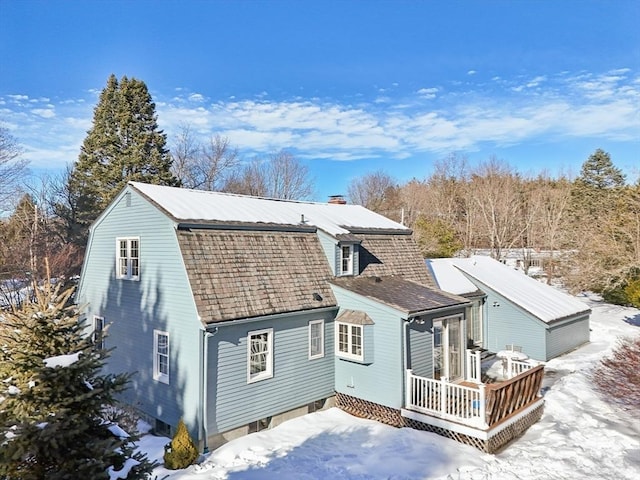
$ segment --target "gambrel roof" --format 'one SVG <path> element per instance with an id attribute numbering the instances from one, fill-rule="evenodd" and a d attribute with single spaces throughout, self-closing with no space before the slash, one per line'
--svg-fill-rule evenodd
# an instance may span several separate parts
<path id="1" fill-rule="evenodd" d="M 405 279 L 433 288 L 437 287 L 427 268 L 416 244 L 410 235 L 390 234 L 385 235 L 368 233 L 353 235 L 361 240 L 360 249 L 360 275 L 365 276 L 375 276 L 379 277 L 392 276 L 400 276 Z"/>
<path id="2" fill-rule="evenodd" d="M 211 229 L 195 229 L 191 230 L 178 230 L 178 240 L 197 307 L 203 322 L 208 323 L 336 306 L 337 302 L 328 284 L 331 272 L 316 234 L 308 231 L 254 231 Z"/>
<path id="3" fill-rule="evenodd" d="M 341 242 L 359 243 L 359 277 L 396 277 L 394 285 L 400 281 L 407 282 L 405 287 L 423 289 L 416 293 L 427 295 L 426 289 L 436 287 L 408 228 L 361 206 L 269 199 L 239 195 L 186 189 L 130 182 L 129 187 L 138 192 L 175 222 L 178 240 L 199 314 L 204 324 L 321 308 L 338 307 L 329 283 L 333 274 L 317 233 L 319 229 Z"/>

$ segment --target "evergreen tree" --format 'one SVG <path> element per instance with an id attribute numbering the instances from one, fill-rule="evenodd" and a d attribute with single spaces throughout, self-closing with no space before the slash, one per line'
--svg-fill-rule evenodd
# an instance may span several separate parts
<path id="1" fill-rule="evenodd" d="M 573 258 L 575 265 L 568 277 L 569 284 L 575 288 L 594 290 L 600 292 L 611 287 L 621 276 L 622 272 L 629 264 L 627 256 L 628 243 L 620 233 L 622 215 L 627 209 L 625 177 L 621 170 L 614 166 L 608 153 L 598 148 L 583 164 L 580 174 L 573 183 L 571 193 L 571 221 L 570 230 L 573 236 L 571 247 L 577 252 Z"/>
<path id="2" fill-rule="evenodd" d="M 625 176 L 620 169 L 614 166 L 612 162 L 609 154 L 601 149 L 598 149 L 582 164 L 580 176 L 576 179 L 576 183 L 580 186 L 585 187 L 589 187 L 602 190 L 610 188 L 623 187 L 625 183 Z"/>
<path id="3" fill-rule="evenodd" d="M 142 453 L 133 451 L 134 437 L 130 437 L 102 417 L 103 408 L 115 405 L 115 395 L 126 388 L 128 375 L 102 375 L 100 371 L 108 352 L 97 348 L 85 333 L 76 308 L 69 301 L 71 291 L 60 294 L 58 288 L 52 290 L 48 285 L 41 290 L 37 290 L 34 301 L 23 304 L 21 308 L 3 314 L 0 330 L 0 478 L 10 480 L 53 479 L 109 479 L 109 470 L 122 472 L 119 478 L 134 479 L 147 479 L 153 466 Z"/>
<path id="4" fill-rule="evenodd" d="M 72 240 L 84 246 L 89 226 L 128 181 L 138 181 L 163 185 L 178 186 L 179 182 L 171 172 L 171 158 L 166 145 L 166 136 L 158 127 L 155 106 L 144 82 L 136 79 L 124 77 L 119 81 L 111 74 L 94 110 L 93 125 L 84 141 L 80 153 L 69 178 L 67 199 L 76 205 L 66 205 L 69 215 L 69 221 L 79 224 L 79 235 Z"/>
<path id="5" fill-rule="evenodd" d="M 167 447 L 163 458 L 165 467 L 172 470 L 183 469 L 194 463 L 199 455 L 198 449 L 190 435 L 183 420 L 180 419 L 175 435 Z"/>

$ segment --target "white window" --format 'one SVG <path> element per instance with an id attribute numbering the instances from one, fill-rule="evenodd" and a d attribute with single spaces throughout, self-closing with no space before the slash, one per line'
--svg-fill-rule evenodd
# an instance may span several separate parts
<path id="1" fill-rule="evenodd" d="M 247 378 L 247 382 L 249 383 L 273 377 L 273 329 L 267 329 L 263 330 L 249 332 L 247 336 L 248 353 Z"/>
<path id="2" fill-rule="evenodd" d="M 118 238 L 116 241 L 116 276 L 121 279 L 138 280 L 140 275 L 139 238 Z"/>
<path id="3" fill-rule="evenodd" d="M 337 323 L 336 336 L 336 351 L 338 356 L 362 361 L 364 357 L 363 354 L 363 332 L 362 325 L 357 325 L 341 323 Z"/>
<path id="4" fill-rule="evenodd" d="M 104 336 L 105 332 L 105 322 L 103 317 L 95 316 L 93 318 L 93 341 L 95 349 L 101 350 L 105 348 Z"/>
<path id="5" fill-rule="evenodd" d="M 340 275 L 349 275 L 353 274 L 353 245 L 344 245 L 340 247 Z"/>
<path id="6" fill-rule="evenodd" d="M 154 330 L 154 359 L 153 363 L 154 375 L 154 379 L 167 384 L 169 383 L 169 354 L 170 350 L 169 339 L 169 333 L 162 331 Z"/>
<path id="7" fill-rule="evenodd" d="M 324 320 L 315 320 L 309 322 L 309 359 L 313 359 L 320 358 L 324 357 Z"/>

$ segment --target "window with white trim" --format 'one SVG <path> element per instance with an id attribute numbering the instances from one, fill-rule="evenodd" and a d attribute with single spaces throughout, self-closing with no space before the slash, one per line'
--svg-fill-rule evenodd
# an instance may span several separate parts
<path id="1" fill-rule="evenodd" d="M 94 316 L 93 319 L 93 341 L 95 349 L 99 350 L 103 350 L 105 347 L 104 335 L 105 331 L 105 324 L 104 317 Z"/>
<path id="2" fill-rule="evenodd" d="M 140 270 L 140 259 L 139 252 L 140 242 L 139 238 L 136 237 L 132 238 L 116 238 L 116 277 L 120 279 L 135 280 L 139 280 Z"/>
<path id="3" fill-rule="evenodd" d="M 336 354 L 339 356 L 356 360 L 363 361 L 364 357 L 363 352 L 363 329 L 362 325 L 358 325 L 342 323 L 336 323 Z"/>
<path id="4" fill-rule="evenodd" d="M 340 275 L 349 275 L 353 274 L 353 255 L 354 249 L 353 245 L 341 245 L 340 248 Z"/>
<path id="5" fill-rule="evenodd" d="M 247 357 L 247 383 L 250 383 L 273 377 L 273 329 L 266 329 L 262 330 L 249 332 L 247 336 L 247 346 L 248 350 Z"/>
<path id="6" fill-rule="evenodd" d="M 314 320 L 309 322 L 309 359 L 313 359 L 320 358 L 324 357 L 324 320 Z"/>
<path id="7" fill-rule="evenodd" d="M 169 334 L 164 331 L 154 330 L 154 349 L 153 372 L 154 379 L 167 384 L 169 383 L 169 362 L 170 356 Z"/>

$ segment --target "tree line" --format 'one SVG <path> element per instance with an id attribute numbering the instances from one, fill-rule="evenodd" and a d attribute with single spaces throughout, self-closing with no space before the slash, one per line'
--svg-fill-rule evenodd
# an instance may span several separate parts
<path id="1" fill-rule="evenodd" d="M 598 149 L 585 161 L 578 177 L 524 176 L 496 157 L 472 166 L 464 156 L 453 154 L 436 162 L 430 176 L 400 184 L 384 171 L 369 172 L 351 182 L 347 190 L 348 201 L 364 206 L 411 227 L 425 257 L 440 257 L 489 250 L 494 258 L 502 259 L 506 251 L 520 248 L 526 258 L 534 248 L 551 252 L 546 267 L 549 281 L 561 278 L 569 289 L 601 291 L 610 301 L 640 305 L 640 182 L 630 186 L 620 169 L 614 165 L 608 153 Z M 79 273 L 90 225 L 128 181 L 133 181 L 285 199 L 310 199 L 315 185 L 307 167 L 285 149 L 245 162 L 227 138 L 212 134 L 206 141 L 201 141 L 191 125 L 183 124 L 169 148 L 166 134 L 158 126 L 155 105 L 144 82 L 127 76 L 119 80 L 112 74 L 101 94 L 93 115 L 93 123 L 84 140 L 77 160 L 58 178 L 40 178 L 40 183 L 26 188 L 22 181 L 28 171 L 18 143 L 5 128 L 0 128 L 0 210 L 17 199 L 10 216 L 0 219 L 0 266 L 1 294 L 11 295 L 17 285 L 6 284 L 42 277 L 41 260 L 47 257 L 52 275 L 63 277 Z"/>
<path id="2" fill-rule="evenodd" d="M 425 257 L 446 257 L 472 254 L 480 250 L 489 250 L 492 257 L 502 261 L 507 251 L 520 250 L 525 269 L 531 264 L 532 251 L 547 251 L 545 270 L 548 282 L 561 281 L 572 291 L 590 290 L 602 293 L 606 300 L 613 303 L 640 306 L 640 180 L 632 185 L 627 184 L 625 175 L 613 163 L 608 153 L 599 148 L 585 160 L 576 179 L 565 176 L 554 178 L 544 174 L 525 177 L 503 161 L 493 158 L 472 167 L 464 156 L 452 155 L 435 163 L 433 173 L 424 180 L 414 179 L 401 186 L 383 172 L 378 171 L 359 178 L 349 188 L 350 199 L 413 228 L 415 237 Z"/>

